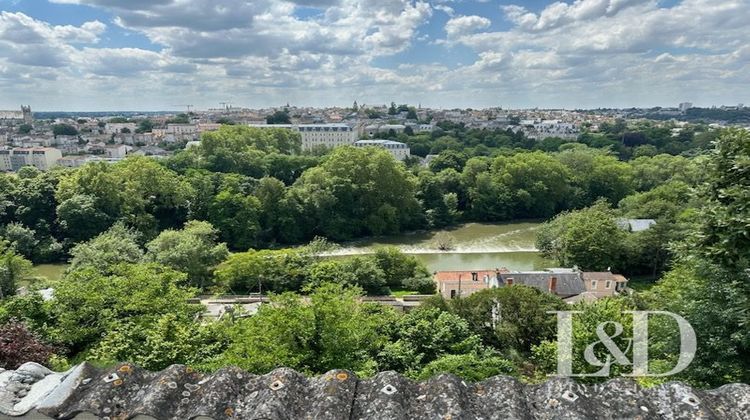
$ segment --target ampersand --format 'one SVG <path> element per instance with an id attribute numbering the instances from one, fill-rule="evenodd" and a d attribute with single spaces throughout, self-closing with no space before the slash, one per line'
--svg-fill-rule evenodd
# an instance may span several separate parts
<path id="1" fill-rule="evenodd" d="M 600 341 L 595 342 L 587 346 L 584 352 L 585 361 L 594 366 L 609 366 L 611 363 L 611 356 L 614 356 L 615 361 L 621 365 L 630 365 L 632 363 L 620 349 L 612 339 L 622 334 L 623 330 L 622 324 L 612 321 L 608 321 L 599 324 L 596 330 L 596 334 Z M 594 349 L 598 343 L 602 343 L 611 355 L 607 355 L 606 362 L 602 362 L 595 356 Z M 615 329 L 614 334 L 610 335 L 606 332 L 605 328 L 607 324 L 612 324 Z M 630 348 L 632 340 L 628 340 L 628 346 L 625 351 L 627 352 Z"/>

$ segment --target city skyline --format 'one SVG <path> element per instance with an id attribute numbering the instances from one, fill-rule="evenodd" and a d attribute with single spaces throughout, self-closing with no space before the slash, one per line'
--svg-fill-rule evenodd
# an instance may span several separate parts
<path id="1" fill-rule="evenodd" d="M 37 111 L 177 110 L 190 103 L 199 109 L 218 108 L 220 101 L 253 108 L 293 104 L 301 106 L 346 106 L 356 99 L 361 104 L 408 103 L 437 108 L 495 107 L 516 108 L 572 108 L 671 106 L 688 101 L 696 106 L 733 105 L 750 102 L 742 88 L 750 82 L 750 35 L 743 29 L 750 14 L 748 0 L 721 1 L 581 0 L 566 3 L 545 1 L 422 1 L 388 0 L 204 1 L 161 0 L 128 2 L 127 10 L 111 0 L 0 0 L 0 109 L 15 109 L 23 102 Z"/>

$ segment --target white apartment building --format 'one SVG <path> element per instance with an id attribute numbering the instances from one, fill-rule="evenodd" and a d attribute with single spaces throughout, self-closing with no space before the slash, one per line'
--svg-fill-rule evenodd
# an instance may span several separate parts
<path id="1" fill-rule="evenodd" d="M 352 145 L 357 139 L 357 132 L 347 125 L 339 123 L 327 123 L 325 124 L 250 124 L 251 127 L 262 128 L 284 128 L 293 130 L 300 133 L 302 144 L 302 150 L 310 150 L 316 147 L 322 146 L 332 148 L 344 145 Z"/>
<path id="2" fill-rule="evenodd" d="M 124 129 L 127 134 L 127 132 L 134 133 L 137 128 L 137 124 L 132 122 L 128 122 L 124 123 L 106 123 L 105 128 L 105 134 L 119 134 L 123 132 Z"/>
<path id="3" fill-rule="evenodd" d="M 404 143 L 389 140 L 379 139 L 372 139 L 370 140 L 361 140 L 354 143 L 354 147 L 378 147 L 386 149 L 390 153 L 398 160 L 403 160 L 410 156 L 410 149 L 408 145 Z"/>
<path id="4" fill-rule="evenodd" d="M 381 125 L 369 125 L 364 128 L 364 132 L 370 137 L 373 137 L 379 134 L 387 134 L 392 131 L 397 134 L 403 133 L 406 127 L 405 125 L 397 124 L 385 124 Z"/>
<path id="5" fill-rule="evenodd" d="M 62 154 L 59 149 L 53 148 L 40 147 L 38 148 L 19 148 L 0 150 L 0 171 L 16 171 L 25 166 L 33 166 L 40 170 L 45 171 L 57 165 L 57 161 L 62 158 Z"/>

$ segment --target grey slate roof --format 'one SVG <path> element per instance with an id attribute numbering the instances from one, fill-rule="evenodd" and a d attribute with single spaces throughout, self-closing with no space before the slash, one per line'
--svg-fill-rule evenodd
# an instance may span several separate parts
<path id="1" fill-rule="evenodd" d="M 553 277 L 557 278 L 556 287 L 556 294 L 562 296 L 571 296 L 580 294 L 587 291 L 578 271 L 569 273 L 563 272 L 552 272 L 546 271 L 544 272 L 522 272 L 500 273 L 501 281 L 502 284 L 507 284 L 507 279 L 512 278 L 514 284 L 521 284 L 537 288 L 546 293 L 549 289 L 549 280 Z"/>
<path id="2" fill-rule="evenodd" d="M 711 391 L 697 390 L 680 383 L 669 383 L 645 390 L 631 381 L 618 378 L 596 386 L 580 385 L 569 379 L 554 378 L 540 385 L 525 385 L 510 377 L 497 376 L 475 384 L 467 383 L 452 375 L 440 375 L 422 382 L 415 382 L 393 372 L 382 372 L 369 379 L 358 379 L 351 371 L 335 370 L 311 379 L 291 369 L 279 368 L 265 375 L 254 375 L 235 368 L 224 368 L 212 374 L 201 374 L 181 365 L 174 365 L 159 372 L 149 372 L 125 363 L 104 371 L 84 363 L 64 373 L 55 373 L 30 362 L 15 371 L 0 372 L 0 414 L 19 416 L 34 409 L 50 418 L 69 419 L 83 412 L 110 419 L 129 419 L 141 415 L 162 419 L 189 419 L 197 417 L 256 419 L 599 419 L 728 419 L 745 420 L 750 418 L 750 385 L 730 384 Z"/>

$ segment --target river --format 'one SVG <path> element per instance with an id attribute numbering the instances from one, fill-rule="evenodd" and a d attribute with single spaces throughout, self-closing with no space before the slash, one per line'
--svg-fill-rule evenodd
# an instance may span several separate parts
<path id="1" fill-rule="evenodd" d="M 377 246 L 388 245 L 396 246 L 405 253 L 412 254 L 425 263 L 430 271 L 498 268 L 503 267 L 513 270 L 531 270 L 554 266 L 553 262 L 545 259 L 537 251 L 534 244 L 536 230 L 540 224 L 529 222 L 516 222 L 500 224 L 469 223 L 442 230 L 425 231 L 385 237 L 371 238 L 349 242 L 327 255 L 340 256 L 372 253 Z M 435 241 L 436 236 L 446 234 L 452 236 L 453 248 L 448 251 L 438 251 Z"/>
<path id="2" fill-rule="evenodd" d="M 540 224 L 531 222 L 512 222 L 514 223 L 494 224 L 470 223 L 443 230 L 424 231 L 393 236 L 372 238 L 348 242 L 329 254 L 334 257 L 372 253 L 374 248 L 384 245 L 396 246 L 406 253 L 414 255 L 424 263 L 430 271 L 488 269 L 504 267 L 513 270 L 534 270 L 555 266 L 553 262 L 542 257 L 534 247 L 535 233 Z M 47 277 L 52 280 L 58 280 L 68 264 L 43 264 L 35 266 L 34 275 Z M 453 237 L 453 249 L 449 251 L 441 251 L 436 248 L 434 237 L 442 232 Z"/>

